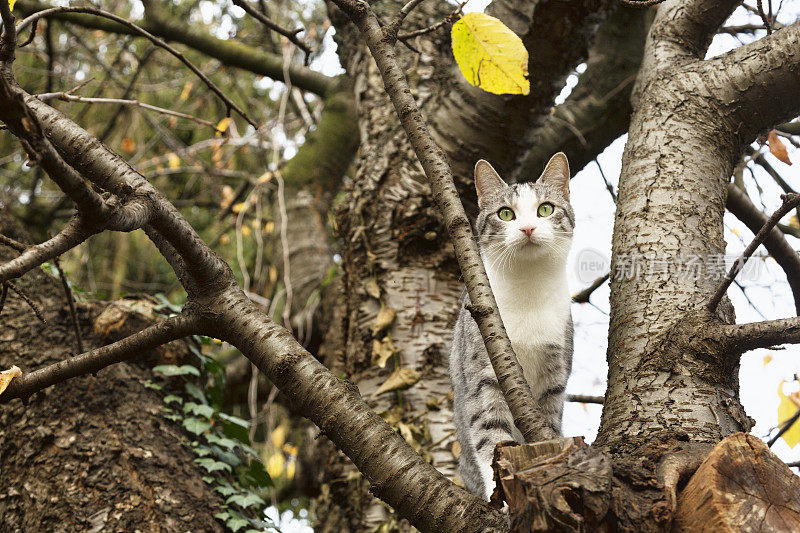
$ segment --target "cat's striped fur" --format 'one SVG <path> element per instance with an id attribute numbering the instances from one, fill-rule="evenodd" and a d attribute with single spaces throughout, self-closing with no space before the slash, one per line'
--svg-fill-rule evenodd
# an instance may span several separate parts
<path id="1" fill-rule="evenodd" d="M 537 182 L 507 186 L 487 162 L 481 160 L 476 167 L 476 181 L 480 210 L 476 223 L 476 232 L 481 253 L 505 328 L 534 395 L 553 429 L 560 433 L 566 383 L 571 370 L 573 335 L 570 309 L 571 297 L 567 286 L 566 263 L 574 226 L 574 214 L 569 202 L 569 171 L 566 156 L 556 153 Z M 495 444 L 504 440 L 522 440 L 498 384 L 476 323 L 463 305 L 455 326 L 450 359 L 450 371 L 454 392 L 454 413 L 457 435 L 461 445 L 458 471 L 468 490 L 488 500 L 494 487 L 491 463 Z M 510 207 L 516 216 L 512 221 L 502 221 L 498 213 L 502 207 Z M 538 210 L 541 203 L 550 203 L 555 208 L 549 216 L 540 216 Z"/>

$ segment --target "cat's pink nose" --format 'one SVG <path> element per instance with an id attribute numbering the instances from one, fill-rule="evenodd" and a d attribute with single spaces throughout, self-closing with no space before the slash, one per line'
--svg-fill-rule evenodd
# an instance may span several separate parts
<path id="1" fill-rule="evenodd" d="M 535 228 L 534 226 L 526 226 L 524 227 L 520 227 L 519 229 L 529 237 L 530 237 L 533 232 L 534 232 Z"/>

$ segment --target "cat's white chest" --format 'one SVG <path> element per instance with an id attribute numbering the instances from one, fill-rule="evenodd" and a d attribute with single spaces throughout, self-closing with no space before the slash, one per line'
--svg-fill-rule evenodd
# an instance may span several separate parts
<path id="1" fill-rule="evenodd" d="M 560 276 L 544 284 L 536 283 L 531 284 L 504 282 L 496 279 L 492 285 L 503 322 L 510 340 L 534 395 L 543 392 L 543 386 L 539 378 L 546 372 L 545 363 L 555 350 L 564 345 L 571 300 L 565 278 Z"/>

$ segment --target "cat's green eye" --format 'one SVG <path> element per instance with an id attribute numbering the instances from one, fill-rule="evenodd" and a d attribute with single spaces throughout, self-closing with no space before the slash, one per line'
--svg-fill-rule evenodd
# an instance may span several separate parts
<path id="1" fill-rule="evenodd" d="M 554 211 L 554 205 L 548 202 L 546 202 L 539 205 L 537 213 L 539 217 L 545 217 L 550 216 Z"/>
<path id="2" fill-rule="evenodd" d="M 498 216 L 501 220 L 506 221 L 510 221 L 515 219 L 515 213 L 511 208 L 507 207 L 502 207 L 498 212 Z"/>

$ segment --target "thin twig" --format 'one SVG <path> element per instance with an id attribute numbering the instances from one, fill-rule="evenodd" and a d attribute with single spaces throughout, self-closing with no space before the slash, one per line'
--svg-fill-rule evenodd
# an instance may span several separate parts
<path id="1" fill-rule="evenodd" d="M 782 196 L 783 204 L 768 220 L 742 254 L 740 258 L 735 261 L 730 270 L 718 287 L 707 306 L 709 312 L 714 313 L 719 303 L 735 277 L 742 269 L 747 261 L 758 247 L 762 244 L 772 229 L 778 222 L 783 217 L 791 210 L 800 205 L 800 194 L 788 194 Z"/>
<path id="2" fill-rule="evenodd" d="M 291 42 L 300 48 L 305 53 L 304 64 L 308 65 L 310 55 L 312 51 L 309 45 L 297 38 L 297 34 L 305 30 L 302 28 L 292 31 L 286 29 L 274 22 L 264 15 L 247 4 L 246 0 L 233 0 L 233 4 L 239 7 L 251 16 L 255 18 L 267 27 L 286 37 Z"/>
<path id="3" fill-rule="evenodd" d="M 665 0 L 620 0 L 621 3 L 630 7 L 640 8 L 644 8 L 651 7 L 661 3 Z"/>
<path id="4" fill-rule="evenodd" d="M 77 350 L 77 353 L 82 353 L 84 349 L 74 301 L 74 297 L 71 288 L 58 258 L 54 258 L 53 262 L 58 272 L 65 294 L 69 307 L 71 320 L 75 334 Z"/>
<path id="5" fill-rule="evenodd" d="M 90 104 L 115 104 L 140 108 L 175 117 L 186 119 L 202 125 L 210 127 L 216 131 L 218 131 L 215 123 L 187 114 L 155 106 L 136 100 L 109 98 L 99 98 L 79 96 L 72 95 L 67 92 L 57 92 L 32 95 L 43 102 L 52 99 L 57 99 L 70 102 L 74 102 Z"/>
<path id="6" fill-rule="evenodd" d="M 763 22 L 767 32 L 767 35 L 770 35 L 773 31 L 770 19 L 766 13 L 764 12 L 762 0 L 756 0 L 757 7 L 757 11 Z"/>
<path id="7" fill-rule="evenodd" d="M 585 403 L 604 404 L 604 396 L 583 395 L 573 394 L 567 394 L 565 399 L 569 402 L 580 403 Z"/>
<path id="8" fill-rule="evenodd" d="M 468 0 L 461 2 L 457 8 L 442 20 L 428 27 L 413 31 L 401 34 L 398 34 L 397 39 L 403 42 L 426 34 L 431 33 L 448 24 L 452 24 L 458 17 L 461 13 Z"/>
<path id="9" fill-rule="evenodd" d="M 610 273 L 606 273 L 606 274 L 600 277 L 595 280 L 586 288 L 575 294 L 572 298 L 572 303 L 590 303 L 590 297 L 593 292 L 598 288 L 604 284 L 610 277 Z"/>
<path id="10" fill-rule="evenodd" d="M 798 419 L 800 419 L 800 408 L 798 408 L 796 412 L 788 419 L 782 424 L 777 434 L 773 437 L 767 442 L 768 447 L 771 447 L 779 438 L 785 434 Z"/>
<path id="11" fill-rule="evenodd" d="M 5 281 L 6 285 L 28 304 L 28 305 L 32 310 L 37 318 L 45 325 L 47 325 L 47 321 L 40 310 L 37 305 L 29 295 L 21 288 L 17 286 L 13 283 L 9 281 Z"/>
<path id="12" fill-rule="evenodd" d="M 405 19 L 423 0 L 410 0 L 399 10 L 392 21 L 384 27 L 384 32 L 386 36 L 392 43 L 396 41 L 399 29 Z"/>
<path id="13" fill-rule="evenodd" d="M 0 294 L 0 313 L 2 312 L 6 299 L 8 291 L 8 282 L 4 282 L 2 285 L 2 290 Z"/>
<path id="14" fill-rule="evenodd" d="M 93 15 L 109 19 L 123 25 L 167 51 L 183 63 L 221 99 L 229 111 L 233 110 L 241 116 L 257 130 L 259 126 L 244 111 L 225 95 L 217 86 L 180 52 L 168 44 L 163 40 L 124 18 L 115 15 L 109 12 L 89 7 L 56 7 L 35 13 L 22 21 L 18 26 L 20 30 L 40 18 L 49 16 L 58 13 L 81 13 Z"/>

